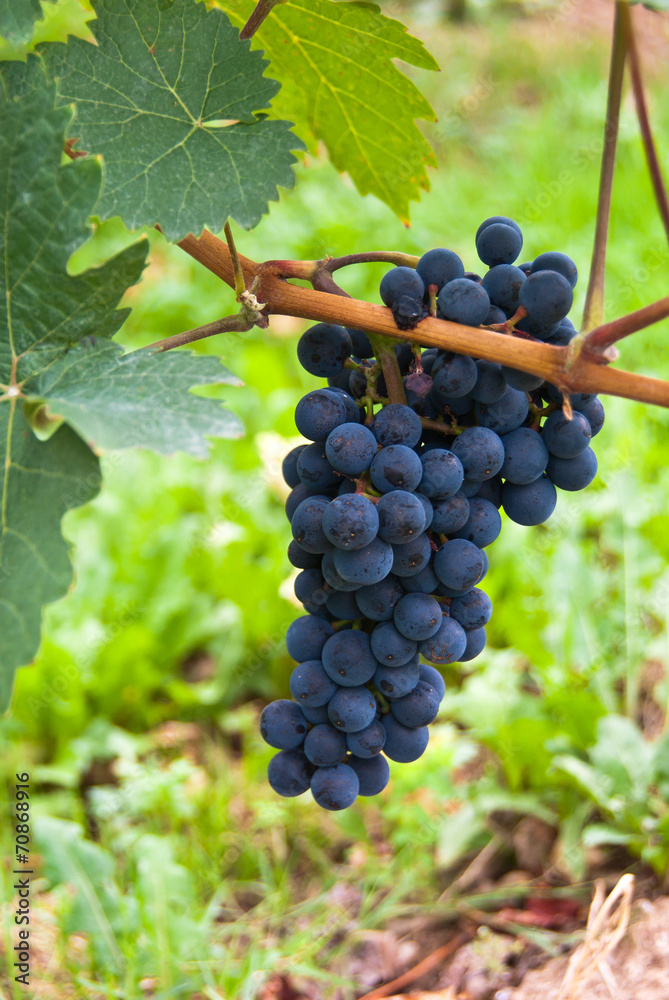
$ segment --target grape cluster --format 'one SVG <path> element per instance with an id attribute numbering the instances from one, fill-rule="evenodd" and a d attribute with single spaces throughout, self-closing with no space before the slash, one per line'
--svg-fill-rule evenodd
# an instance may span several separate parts
<path id="1" fill-rule="evenodd" d="M 285 506 L 294 536 L 287 555 L 298 573 L 294 592 L 308 613 L 291 624 L 287 636 L 288 653 L 297 663 L 289 682 L 293 700 L 278 700 L 263 710 L 260 727 L 264 740 L 279 751 L 268 768 L 269 783 L 281 796 L 297 796 L 310 788 L 317 803 L 328 811 L 346 808 L 358 797 L 381 793 L 390 776 L 386 758 L 406 764 L 421 757 L 446 688 L 439 666 L 472 661 L 483 649 L 493 604 L 479 585 L 489 569 L 486 549 L 501 533 L 500 507 L 516 523 L 536 526 L 549 518 L 556 506 L 557 490 L 583 490 L 596 475 L 597 461 L 589 443 L 603 426 L 604 410 L 597 396 L 573 394 L 567 407 L 558 388 L 531 375 L 487 361 L 432 348 L 422 351 L 402 342 L 394 348 L 407 402 L 390 402 L 384 376 L 365 332 L 319 323 L 301 337 L 297 356 L 308 373 L 327 379 L 328 387 L 311 391 L 296 405 L 296 426 L 309 443 L 294 448 L 283 461 L 283 476 L 291 491 Z M 382 278 L 381 296 L 402 329 L 414 326 L 429 312 L 459 324 L 490 326 L 510 321 L 527 336 L 565 346 L 577 333 L 567 317 L 578 275 L 574 263 L 561 252 L 544 253 L 528 264 L 514 265 L 524 243 L 519 227 L 511 219 L 497 217 L 484 221 L 475 238 L 479 257 L 490 268 L 483 278 L 466 270 L 457 254 L 445 249 L 430 250 L 415 268 L 395 267 Z"/>

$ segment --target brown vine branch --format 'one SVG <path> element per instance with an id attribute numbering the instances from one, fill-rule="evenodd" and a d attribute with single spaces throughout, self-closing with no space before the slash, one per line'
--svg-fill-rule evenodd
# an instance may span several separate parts
<path id="1" fill-rule="evenodd" d="M 616 0 L 613 41 L 609 78 L 605 128 L 593 254 L 582 327 L 582 333 L 586 334 L 604 321 L 604 295 L 606 254 L 614 170 L 619 126 L 626 52 L 624 28 L 624 12 L 628 9 L 626 0 Z"/>
<path id="2" fill-rule="evenodd" d="M 254 323 L 241 313 L 233 316 L 226 317 L 194 329 L 173 336 L 149 345 L 150 347 L 159 349 L 161 352 L 184 346 L 225 332 L 246 332 L 252 328 Z"/>
<path id="3" fill-rule="evenodd" d="M 240 38 L 245 39 L 251 38 L 257 31 L 264 21 L 269 15 L 274 7 L 286 0 L 259 0 L 258 4 L 250 16 L 240 33 Z"/>
<path id="4" fill-rule="evenodd" d="M 668 240 L 669 238 L 669 200 L 664 182 L 660 163 L 652 130 L 643 80 L 639 53 L 631 8 L 626 4 L 622 16 L 631 80 L 642 138 L 649 171 L 658 207 Z"/>
<path id="5" fill-rule="evenodd" d="M 593 331 L 586 337 L 583 348 L 592 351 L 603 351 L 618 341 L 665 318 L 669 317 L 669 296 L 663 299 L 614 321 L 604 324 Z"/>
<path id="6" fill-rule="evenodd" d="M 240 255 L 240 260 L 248 286 L 257 279 L 257 296 L 266 304 L 265 313 L 291 316 L 309 320 L 334 323 L 387 337 L 394 342 L 406 342 L 439 348 L 493 361 L 539 376 L 569 392 L 601 392 L 669 408 L 669 382 L 608 367 L 602 358 L 594 360 L 584 354 L 571 362 L 566 348 L 428 317 L 413 331 L 399 331 L 389 309 L 381 306 L 292 284 L 277 275 L 282 271 L 306 277 L 302 262 L 271 262 L 257 264 Z M 227 244 L 205 230 L 199 238 L 189 235 L 178 245 L 234 289 L 234 273 Z M 662 317 L 657 313 L 656 319 L 623 317 L 628 333 Z M 591 331 L 596 342 L 598 331 Z"/>

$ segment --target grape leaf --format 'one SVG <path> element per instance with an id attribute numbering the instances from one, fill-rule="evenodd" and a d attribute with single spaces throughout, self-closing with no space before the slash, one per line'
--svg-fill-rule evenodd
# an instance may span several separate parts
<path id="1" fill-rule="evenodd" d="M 35 21 L 43 19 L 43 14 L 39 0 L 0 0 L 0 36 L 4 37 L 14 43 L 26 42 L 31 38 Z"/>
<path id="2" fill-rule="evenodd" d="M 415 85 L 391 61 L 396 58 L 420 68 L 438 70 L 437 64 L 418 39 L 410 36 L 403 24 L 382 14 L 375 3 L 326 0 L 288 0 L 276 7 L 257 33 L 257 42 L 271 59 L 271 70 L 283 86 L 273 105 L 272 115 L 290 117 L 313 148 L 317 140 L 323 141 L 336 168 L 349 173 L 361 194 L 374 194 L 407 222 L 410 202 L 420 197 L 420 189 L 430 189 L 426 166 L 436 166 L 436 157 L 415 123 L 417 118 L 435 121 L 434 111 Z M 243 24 L 254 7 L 254 0 L 222 0 L 221 5 L 237 24 Z"/>
<path id="3" fill-rule="evenodd" d="M 180 449 L 202 459 L 208 455 L 206 436 L 239 437 L 242 433 L 242 425 L 236 416 L 222 408 L 216 400 L 199 398 L 188 391 L 192 386 L 225 384 L 242 385 L 241 381 L 221 365 L 217 358 L 199 356 L 190 352 L 164 353 L 148 348 L 124 355 L 120 345 L 88 337 L 35 378 L 24 384 L 24 393 L 36 401 L 45 403 L 52 415 L 64 418 L 85 440 L 99 448 L 148 447 L 168 455 Z"/>
<path id="4" fill-rule="evenodd" d="M 80 158 L 61 167 L 63 143 L 73 111 L 55 106 L 55 87 L 47 83 L 41 60 L 31 55 L 26 63 L 14 62 L 0 65 L 0 461 L 4 470 L 0 493 L 0 711 L 9 704 L 15 668 L 31 660 L 38 650 L 41 606 L 64 595 L 72 582 L 72 569 L 59 522 L 65 512 L 90 500 L 100 487 L 99 459 L 75 431 L 113 447 L 139 443 L 164 450 L 168 430 L 174 434 L 173 446 L 203 452 L 203 434 L 238 434 L 238 423 L 213 400 L 200 399 L 185 391 L 194 384 L 234 383 L 234 379 L 215 359 L 195 357 L 183 352 L 158 356 L 147 350 L 123 357 L 122 348 L 110 342 L 130 311 L 116 308 L 125 290 L 140 279 L 146 256 L 147 241 L 138 242 L 98 268 L 74 276 L 67 273 L 68 258 L 87 237 L 86 220 L 96 202 L 101 187 L 101 166 L 95 158 Z M 60 408 L 69 405 L 74 427 L 52 424 L 49 439 L 40 441 L 35 432 L 35 403 L 43 403 L 37 387 L 49 387 Z M 160 401 L 159 419 L 142 419 L 141 413 L 161 379 L 170 381 Z M 97 407 L 92 392 L 94 383 L 104 397 Z M 132 412 L 142 426 L 132 431 L 129 426 Z M 86 398 L 85 379 L 91 378 L 91 388 Z"/>
<path id="5" fill-rule="evenodd" d="M 262 74 L 268 63 L 243 40 L 223 12 L 186 0 L 94 0 L 97 19 L 90 24 L 98 45 L 72 37 L 66 45 L 47 45 L 41 50 L 57 83 L 60 101 L 77 105 L 73 134 L 79 138 L 78 148 L 104 157 L 105 183 L 97 212 L 103 219 L 118 214 L 131 229 L 158 222 L 169 239 L 176 241 L 190 232 L 199 234 L 205 225 L 218 232 L 230 216 L 246 229 L 256 225 L 272 200 L 278 200 L 277 186 L 293 187 L 292 150 L 303 149 L 303 143 L 291 131 L 290 122 L 269 119 L 259 112 L 267 108 L 281 85 Z"/>

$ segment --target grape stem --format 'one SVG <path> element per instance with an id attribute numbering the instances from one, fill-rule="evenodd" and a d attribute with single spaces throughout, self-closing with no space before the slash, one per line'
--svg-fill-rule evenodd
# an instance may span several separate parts
<path id="1" fill-rule="evenodd" d="M 621 12 L 632 86 L 635 99 L 637 114 L 649 171 L 659 211 L 668 238 L 669 240 L 669 200 L 664 182 L 660 163 L 652 130 L 644 86 L 633 16 L 631 9 L 627 4 Z"/>
<path id="2" fill-rule="evenodd" d="M 594 245 L 590 276 L 582 326 L 582 336 L 604 321 L 604 294 L 606 253 L 614 170 L 619 126 L 626 53 L 624 18 L 627 7 L 627 0 L 616 0 L 613 39 L 609 77 L 606 116 Z"/>
<path id="3" fill-rule="evenodd" d="M 368 332 L 369 339 L 374 351 L 377 361 L 381 366 L 385 380 L 390 403 L 406 405 L 406 396 L 397 358 L 392 344 L 388 344 L 384 339 Z"/>
<path id="4" fill-rule="evenodd" d="M 608 355 L 593 357 L 590 350 L 581 352 L 577 358 L 570 358 L 567 348 L 428 317 L 413 330 L 399 331 L 390 310 L 382 306 L 293 284 L 286 277 L 300 277 L 310 281 L 314 262 L 280 262 L 256 263 L 240 254 L 239 259 L 247 287 L 255 287 L 255 294 L 266 304 L 260 318 L 265 323 L 272 314 L 297 317 L 311 321 L 333 323 L 379 335 L 390 344 L 409 342 L 493 361 L 540 377 L 571 392 L 605 393 L 669 408 L 669 382 L 608 367 Z M 205 229 L 199 238 L 190 234 L 178 244 L 181 248 L 231 287 L 235 288 L 233 267 L 227 244 Z M 659 303 L 618 320 L 620 336 L 626 336 L 668 315 L 666 299 Z M 587 345 L 597 344 L 601 337 L 610 336 L 611 323 L 590 332 Z"/>
<path id="5" fill-rule="evenodd" d="M 240 33 L 240 39 L 246 39 L 251 38 L 269 15 L 274 7 L 281 3 L 286 2 L 286 0 L 259 0 L 258 4 L 250 16 Z"/>

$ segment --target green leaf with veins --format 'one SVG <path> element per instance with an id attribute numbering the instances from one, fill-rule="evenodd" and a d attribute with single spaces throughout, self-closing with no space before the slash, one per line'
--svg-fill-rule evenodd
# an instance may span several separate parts
<path id="1" fill-rule="evenodd" d="M 43 18 L 43 13 L 39 0 L 0 0 L 0 35 L 13 43 L 25 42 L 31 38 L 35 22 Z"/>
<path id="2" fill-rule="evenodd" d="M 139 281 L 145 261 L 147 241 L 133 245 L 102 266 L 78 275 L 67 275 L 67 259 L 87 239 L 86 219 L 95 205 L 101 185 L 101 164 L 86 157 L 61 166 L 63 144 L 72 111 L 55 107 L 55 87 L 47 83 L 40 59 L 30 56 L 28 62 L 4 64 L 0 70 L 0 464 L 4 471 L 0 492 L 0 712 L 9 704 L 15 669 L 35 657 L 39 644 L 42 605 L 64 596 L 72 581 L 72 568 L 60 525 L 63 513 L 92 499 L 101 485 L 98 458 L 70 426 L 61 426 L 45 440 L 39 440 L 28 422 L 35 419 L 35 392 L 38 385 L 52 389 L 59 406 L 67 393 L 73 424 L 84 434 L 109 445 L 142 444 L 165 450 L 166 425 L 177 435 L 175 446 L 201 453 L 203 434 L 238 433 L 237 421 L 211 400 L 198 399 L 185 390 L 191 386 L 234 380 L 215 360 L 178 353 L 160 357 L 146 350 L 122 359 L 120 346 L 109 343 L 129 313 L 116 307 L 127 288 Z M 128 426 L 132 391 L 129 375 L 135 374 L 135 419 L 140 420 L 159 381 L 158 370 L 169 385 L 158 420 L 148 421 L 132 435 Z M 109 381 L 103 400 L 87 400 L 74 375 L 86 382 L 86 359 L 94 377 L 101 378 L 103 352 L 107 351 Z M 109 387 L 121 397 L 109 399 Z"/>
<path id="3" fill-rule="evenodd" d="M 195 385 L 242 385 L 241 381 L 221 365 L 217 358 L 200 356 L 187 352 L 170 353 L 148 348 L 124 355 L 120 345 L 90 338 L 83 341 L 38 376 L 24 384 L 24 394 L 46 403 L 51 414 L 63 418 L 86 440 L 99 448 L 113 449 L 145 446 L 168 455 L 180 450 L 204 459 L 208 453 L 207 436 L 238 437 L 242 435 L 242 425 L 236 416 L 222 408 L 216 400 L 197 397 L 188 390 Z"/>
<path id="4" fill-rule="evenodd" d="M 289 117 L 313 148 L 320 139 L 325 145 L 337 170 L 349 173 L 361 194 L 375 194 L 404 220 L 408 220 L 410 201 L 420 198 L 420 188 L 429 189 L 426 166 L 436 166 L 435 155 L 418 128 L 415 119 L 435 120 L 434 111 L 413 82 L 394 65 L 393 58 L 423 69 L 438 70 L 437 64 L 419 40 L 409 35 L 403 24 L 382 14 L 377 4 L 339 0 L 290 0 L 276 6 L 253 40 L 271 60 L 271 70 L 283 87 L 273 104 L 272 115 Z M 256 4 L 251 0 L 221 0 L 221 6 L 239 26 L 244 23 Z"/>
<path id="5" fill-rule="evenodd" d="M 67 45 L 46 45 L 41 50 L 58 87 L 60 101 L 77 105 L 72 135 L 79 137 L 78 149 L 104 156 L 104 189 L 96 213 L 105 219 L 118 214 L 130 228 L 159 223 L 168 238 L 176 241 L 190 232 L 199 234 L 205 225 L 218 232 L 230 216 L 246 229 L 256 225 L 272 200 L 278 200 L 278 186 L 293 187 L 293 151 L 304 147 L 287 121 L 270 120 L 260 111 L 267 108 L 281 85 L 263 75 L 267 62 L 244 41 L 225 14 L 190 0 L 175 0 L 168 6 L 161 0 L 95 0 L 96 21 L 90 23 L 98 45 L 71 37 Z"/>

